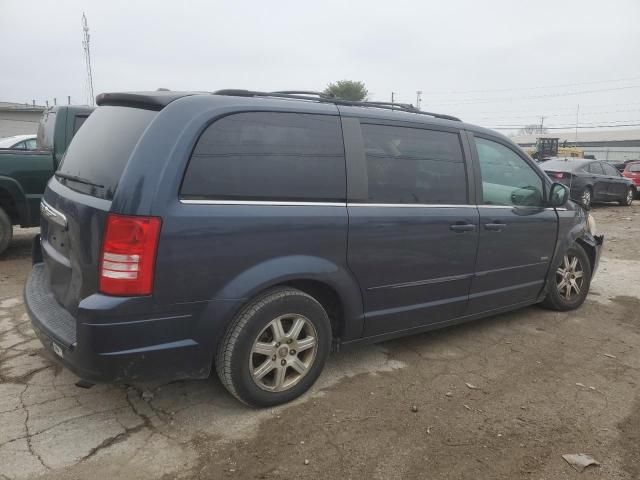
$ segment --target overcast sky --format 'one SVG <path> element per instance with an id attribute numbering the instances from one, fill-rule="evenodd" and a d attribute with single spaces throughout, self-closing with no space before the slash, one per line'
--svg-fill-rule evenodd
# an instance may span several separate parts
<path id="1" fill-rule="evenodd" d="M 214 0 L 204 1 L 64 1 L 0 0 L 0 101 L 31 102 L 60 101 L 71 95 L 73 103 L 86 103 L 86 75 L 82 46 L 81 16 L 84 10 L 89 21 L 95 92 L 169 89 L 208 90 L 226 88 L 322 90 L 329 82 L 345 78 L 364 81 L 373 99 L 388 100 L 394 90 L 397 100 L 414 103 L 417 89 L 424 91 L 422 108 L 461 116 L 465 120 L 488 126 L 516 125 L 538 122 L 543 114 L 547 126 L 574 125 L 580 103 L 580 124 L 589 125 L 611 122 L 640 124 L 640 0 L 548 0 L 346 1 Z"/>

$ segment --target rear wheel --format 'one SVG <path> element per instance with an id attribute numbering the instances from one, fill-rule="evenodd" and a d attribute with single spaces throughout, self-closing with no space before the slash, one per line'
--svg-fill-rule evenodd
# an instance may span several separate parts
<path id="1" fill-rule="evenodd" d="M 255 407 L 267 407 L 291 401 L 309 389 L 320 375 L 329 352 L 331 341 L 331 328 L 329 319 L 322 305 L 304 292 L 289 287 L 280 287 L 267 292 L 249 303 L 232 322 L 218 348 L 216 366 L 219 377 L 229 392 L 246 404 Z"/>
<path id="2" fill-rule="evenodd" d="M 619 201 L 620 205 L 625 206 L 630 206 L 632 203 L 635 196 L 635 189 L 632 187 L 630 187 L 627 192 L 625 196 L 622 200 Z"/>
<path id="3" fill-rule="evenodd" d="M 4 210 L 0 207 L 0 254 L 2 254 L 7 248 L 11 242 L 13 233 L 12 223 L 9 217 Z"/>
<path id="4" fill-rule="evenodd" d="M 580 198 L 582 204 L 586 207 L 590 207 L 591 203 L 592 203 L 593 195 L 592 191 L 590 187 L 585 187 L 585 188 L 582 192 Z"/>
<path id="5" fill-rule="evenodd" d="M 592 273 L 589 259 L 583 248 L 579 244 L 575 244 L 569 248 L 557 266 L 551 271 L 547 280 L 547 296 L 541 305 L 547 308 L 559 311 L 564 311 L 576 309 L 583 303 L 589 291 Z"/>

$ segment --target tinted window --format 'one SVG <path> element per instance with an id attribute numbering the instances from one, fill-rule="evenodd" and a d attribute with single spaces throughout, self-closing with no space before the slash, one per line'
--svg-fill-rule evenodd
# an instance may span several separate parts
<path id="1" fill-rule="evenodd" d="M 602 163 L 602 167 L 604 170 L 605 175 L 612 176 L 619 176 L 619 175 L 618 171 L 614 167 L 609 164 L 605 163 Z"/>
<path id="2" fill-rule="evenodd" d="M 483 203 L 493 205 L 536 206 L 543 206 L 543 182 L 541 178 L 527 162 L 514 151 L 507 147 L 496 142 L 480 138 L 475 138 L 481 171 L 483 190 Z"/>
<path id="3" fill-rule="evenodd" d="M 186 171 L 181 192 L 183 197 L 228 200 L 315 201 L 344 201 L 346 193 L 346 182 L 344 152 L 339 118 L 334 116 L 291 113 L 254 112 L 234 114 L 220 119 L 207 128 L 198 141 Z"/>
<path id="4" fill-rule="evenodd" d="M 84 123 L 88 117 L 86 116 L 76 116 L 74 119 L 73 133 L 75 134 L 78 130 Z"/>
<path id="5" fill-rule="evenodd" d="M 368 202 L 375 203 L 410 204 L 465 204 L 467 200 L 467 188 L 465 170 L 459 135 L 454 133 L 403 127 L 363 124 L 362 128 L 366 157 L 368 181 Z"/>
<path id="6" fill-rule="evenodd" d="M 605 174 L 604 173 L 601 166 L 599 162 L 595 162 L 590 164 L 587 166 L 587 172 L 594 174 L 601 175 Z"/>
<path id="7" fill-rule="evenodd" d="M 149 110 L 125 107 L 103 106 L 95 110 L 71 142 L 59 170 L 63 174 L 77 177 L 91 183 L 92 185 L 59 177 L 59 181 L 76 190 L 104 199 L 112 199 L 123 171 L 140 137 L 157 113 Z"/>
<path id="8" fill-rule="evenodd" d="M 640 172 L 640 164 L 633 164 L 628 167 L 628 171 L 633 172 Z"/>
<path id="9" fill-rule="evenodd" d="M 37 144 L 40 149 L 49 150 L 53 151 L 54 136 L 54 132 L 56 117 L 56 110 L 46 110 L 41 118 L 38 129 L 37 136 Z"/>

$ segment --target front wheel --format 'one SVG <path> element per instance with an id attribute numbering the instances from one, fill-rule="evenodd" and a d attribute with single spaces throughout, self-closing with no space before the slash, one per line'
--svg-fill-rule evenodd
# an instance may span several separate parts
<path id="1" fill-rule="evenodd" d="M 232 322 L 218 348 L 216 363 L 217 372 L 224 386 L 239 400 L 252 407 L 268 407 L 288 402 L 300 396 L 310 388 L 319 376 L 329 353 L 331 342 L 331 325 L 326 312 L 320 303 L 302 291 L 287 287 L 280 287 L 269 291 L 250 302 Z"/>
<path id="2" fill-rule="evenodd" d="M 580 245 L 576 244 L 570 247 L 562 258 L 559 264 L 551 271 L 547 280 L 547 295 L 541 305 L 552 310 L 565 311 L 576 309 L 584 302 L 589 291 L 592 273 L 590 262 L 586 253 Z"/>
<path id="3" fill-rule="evenodd" d="M 591 205 L 593 197 L 592 191 L 590 187 L 586 187 L 582 192 L 580 196 L 580 200 L 583 206 L 588 208 Z"/>
<path id="4" fill-rule="evenodd" d="M 625 206 L 630 206 L 632 203 L 635 196 L 635 189 L 632 187 L 630 187 L 627 192 L 625 196 L 622 200 L 619 201 L 620 205 Z"/>
<path id="5" fill-rule="evenodd" d="M 4 210 L 0 207 L 0 255 L 7 249 L 12 240 L 13 230 L 11 221 L 9 217 Z"/>

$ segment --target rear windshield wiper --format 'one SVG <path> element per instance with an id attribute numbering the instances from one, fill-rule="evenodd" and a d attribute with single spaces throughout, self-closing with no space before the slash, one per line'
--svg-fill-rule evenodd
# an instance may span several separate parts
<path id="1" fill-rule="evenodd" d="M 90 181 L 81 177 L 60 172 L 55 172 L 55 177 L 73 181 L 76 182 L 100 188 L 104 188 L 104 185 L 98 184 Z"/>

